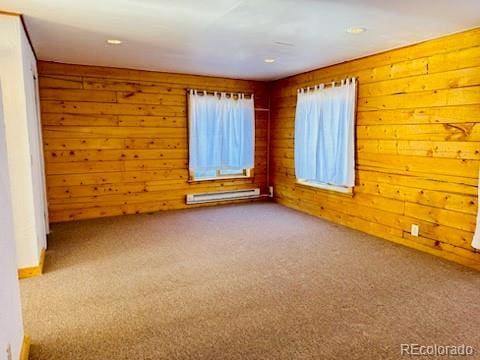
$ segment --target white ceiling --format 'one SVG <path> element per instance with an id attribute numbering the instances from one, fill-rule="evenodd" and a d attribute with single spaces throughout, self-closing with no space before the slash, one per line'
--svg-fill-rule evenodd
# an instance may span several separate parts
<path id="1" fill-rule="evenodd" d="M 0 10 L 23 13 L 27 28 L 37 55 L 41 59 L 61 62 L 222 76 L 248 79 L 271 80 L 355 58 L 475 27 L 480 25 L 480 0 L 474 0 L 280 0 L 0 0 Z M 353 26 L 365 27 L 369 30 L 361 35 L 350 35 L 344 30 Z M 106 39 L 120 39 L 125 42 L 119 46 L 106 45 Z M 264 58 L 275 58 L 274 64 L 264 64 Z"/>

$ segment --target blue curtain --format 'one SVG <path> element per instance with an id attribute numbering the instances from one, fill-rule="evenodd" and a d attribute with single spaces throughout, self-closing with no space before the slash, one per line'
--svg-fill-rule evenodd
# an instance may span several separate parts
<path id="1" fill-rule="evenodd" d="M 354 156 L 355 146 L 354 131 L 356 84 L 354 79 L 343 81 L 341 86 L 326 88 L 322 85 L 310 90 L 302 90 L 298 92 L 295 119 L 295 173 L 298 180 L 309 181 L 339 186 L 350 187 L 354 186 L 355 176 L 355 163 Z"/>
<path id="2" fill-rule="evenodd" d="M 199 93 L 192 89 L 189 94 L 189 167 L 191 171 L 224 170 L 254 168 L 254 141 L 255 135 L 253 94 L 250 99 L 246 99 L 243 94 L 238 94 L 238 98 L 234 98 L 233 94 L 220 93 L 213 96 L 203 92 Z"/>

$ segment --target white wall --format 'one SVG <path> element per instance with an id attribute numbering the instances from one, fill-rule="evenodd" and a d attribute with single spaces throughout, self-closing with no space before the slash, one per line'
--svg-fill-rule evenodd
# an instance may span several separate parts
<path id="1" fill-rule="evenodd" d="M 8 173 L 8 167 L 3 108 L 1 103 L 2 99 L 1 82 L 2 78 L 0 76 L 0 227 L 1 231 L 0 238 L 0 360 L 5 360 L 9 359 L 8 354 L 10 350 L 11 359 L 19 359 L 22 344 L 24 335 L 20 301 L 19 286 L 17 276 L 17 268 L 14 233 L 13 212 L 10 194 L 10 185 Z"/>
<path id="2" fill-rule="evenodd" d="M 43 143 L 41 133 L 39 99 L 37 78 L 38 80 L 37 62 L 26 35 L 23 25 L 21 28 L 21 37 L 25 96 L 27 116 L 27 126 L 29 137 L 31 163 L 32 183 L 34 206 L 36 230 L 37 244 L 39 249 L 46 248 L 46 239 L 45 235 L 48 231 L 48 221 L 46 221 L 47 212 L 46 201 L 46 192 L 43 150 Z"/>
<path id="3" fill-rule="evenodd" d="M 44 204 L 43 187 L 43 171 L 42 164 L 39 158 L 43 156 L 40 152 L 39 133 L 39 127 L 36 121 L 36 105 L 33 97 L 35 85 L 31 72 L 36 72 L 35 61 L 23 30 L 21 19 L 17 16 L 0 15 L 0 78 L 2 79 L 7 151 L 8 156 L 15 239 L 17 256 L 17 268 L 24 268 L 38 265 L 41 250 L 46 244 L 45 225 L 43 213 Z"/>

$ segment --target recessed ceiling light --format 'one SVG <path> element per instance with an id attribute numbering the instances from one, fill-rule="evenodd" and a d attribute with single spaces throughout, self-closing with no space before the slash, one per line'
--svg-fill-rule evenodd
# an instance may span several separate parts
<path id="1" fill-rule="evenodd" d="M 275 59 L 265 59 L 264 62 L 267 63 L 274 63 L 275 61 Z"/>
<path id="2" fill-rule="evenodd" d="M 366 31 L 366 28 L 360 27 L 351 27 L 346 30 L 346 31 L 351 34 L 358 34 L 362 33 Z"/>
<path id="3" fill-rule="evenodd" d="M 117 39 L 108 39 L 106 42 L 109 44 L 114 45 L 118 45 L 122 44 L 122 41 Z"/>

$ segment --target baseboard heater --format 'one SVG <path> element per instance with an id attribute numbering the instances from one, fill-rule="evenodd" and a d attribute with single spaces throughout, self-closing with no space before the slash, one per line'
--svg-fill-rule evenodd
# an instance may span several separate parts
<path id="1" fill-rule="evenodd" d="M 250 189 L 229 191 L 211 192 L 206 193 L 190 194 L 186 195 L 186 204 L 196 204 L 201 203 L 221 201 L 232 200 L 239 200 L 243 199 L 256 198 L 260 197 L 260 188 Z"/>

